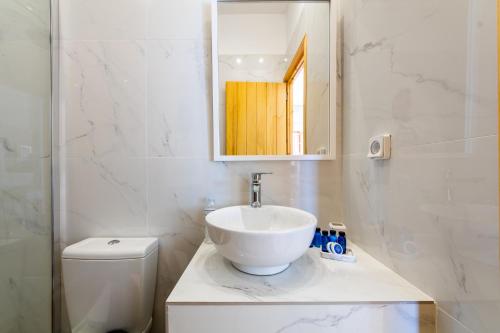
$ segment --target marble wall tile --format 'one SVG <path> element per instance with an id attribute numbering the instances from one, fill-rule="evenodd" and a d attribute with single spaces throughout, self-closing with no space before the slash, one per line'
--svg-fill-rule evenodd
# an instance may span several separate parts
<path id="1" fill-rule="evenodd" d="M 500 309 L 500 293 L 498 265 L 498 233 L 497 186 L 497 157 L 490 153 L 496 150 L 497 136 L 464 141 L 418 146 L 395 151 L 390 161 L 380 163 L 366 160 L 365 155 L 354 155 L 344 156 L 344 192 L 346 205 L 345 212 L 353 240 L 362 246 L 417 286 L 437 299 L 441 307 L 476 330 L 483 332 L 492 332 L 500 323 L 495 315 Z"/>
<path id="2" fill-rule="evenodd" d="M 350 97 L 345 99 L 345 124 L 362 129 L 368 136 L 346 136 L 343 150 L 350 153 L 364 151 L 367 137 L 383 131 L 391 131 L 395 137 L 394 145 L 399 146 L 428 143 L 494 134 L 496 130 L 495 122 L 496 116 L 496 78 L 490 74 L 498 67 L 493 52 L 488 52 L 496 43 L 494 25 L 495 19 L 488 1 L 477 1 L 472 4 L 468 1 L 421 1 L 417 3 L 410 1 L 354 1 L 345 6 L 345 68 L 345 93 Z M 449 11 L 450 5 L 454 8 L 453 13 Z"/>
<path id="3" fill-rule="evenodd" d="M 438 308 L 436 319 L 436 333 L 471 333 L 473 332 L 458 321 L 445 312 Z"/>
<path id="4" fill-rule="evenodd" d="M 500 310 L 500 274 L 498 264 L 498 159 L 496 76 L 496 33 L 495 4 L 487 1 L 354 1 L 345 3 L 345 47 L 343 149 L 343 164 L 344 214 L 353 240 L 438 301 L 438 305 L 463 327 L 475 332 L 495 332 L 500 324 L 497 314 Z M 366 143 L 369 137 L 384 132 L 393 134 L 393 147 L 391 159 L 387 161 L 366 160 Z"/>
<path id="5" fill-rule="evenodd" d="M 191 0 L 175 1 L 149 0 L 147 14 L 148 19 L 147 28 L 147 39 L 211 39 L 211 0 Z"/>
<path id="6" fill-rule="evenodd" d="M 13 0 L 0 2 L 0 222 L 0 331 L 10 333 L 36 331 L 46 333 L 51 332 L 51 290 L 52 282 L 51 259 L 51 119 L 50 106 L 51 84 L 50 41 L 49 37 L 50 25 L 50 1 L 39 1 L 29 0 L 21 2 Z"/>
<path id="7" fill-rule="evenodd" d="M 0 153 L 12 157 L 19 156 L 23 158 L 34 158 L 49 156 L 51 143 L 50 130 L 50 51 L 48 41 L 18 40 L 0 40 L 0 53 L 2 57 L 0 64 L 0 119 Z"/>
<path id="8" fill-rule="evenodd" d="M 146 160 L 142 158 L 127 158 L 111 156 L 99 160 L 92 158 L 68 158 L 65 167 L 65 181 L 64 185 L 65 203 L 64 219 L 61 223 L 61 239 L 63 247 L 88 237 L 123 236 L 121 237 L 143 236 L 147 235 L 146 212 L 147 207 L 146 194 Z"/>
<path id="9" fill-rule="evenodd" d="M 23 2 L 15 1 L 3 1 L 0 4 L 0 40 L 17 40 L 44 41 L 44 45 L 48 46 L 50 27 L 50 7 L 46 1 L 28 0 Z"/>
<path id="10" fill-rule="evenodd" d="M 51 328 L 51 184 L 50 83 L 49 2 L 31 1 L 3 1 L 0 5 L 0 116 L 0 200 L 0 256 L 2 265 L 0 283 L 0 327 L 7 332 L 29 332 L 34 325 L 41 332 L 49 332 Z"/>
<path id="11" fill-rule="evenodd" d="M 147 15 L 148 1 L 142 0 L 108 0 L 104 1 L 96 0 L 71 0 L 69 1 L 60 1 L 59 10 L 60 16 L 60 38 L 74 40 L 130 40 L 143 39 L 146 37 Z"/>
<path id="12" fill-rule="evenodd" d="M 7 239 L 21 239 L 35 237 L 50 237 L 51 231 L 51 188 L 50 175 L 51 171 L 50 162 L 50 157 L 39 159 L 31 159 L 5 158 L 0 155 L 0 210 L 2 218 L 2 238 Z"/>
<path id="13" fill-rule="evenodd" d="M 31 332 L 33 327 L 37 327 L 37 331 L 48 333 L 51 329 L 51 290 L 52 282 L 51 259 L 51 204 L 50 157 L 36 158 L 4 157 L 0 152 L 0 261 L 2 265 L 0 272 L 0 292 L 2 296 L 0 303 L 0 327 L 7 332 Z"/>
<path id="14" fill-rule="evenodd" d="M 22 263 L 22 243 L 20 239 L 7 239 L 3 237 L 0 240 L 0 259 L 4 268 L 9 268 L 0 270 L 0 291 L 2 295 L 2 302 L 0 302 L 0 323 L 3 329 L 9 332 L 13 332 L 20 331 L 19 326 L 20 309 L 19 300 L 20 291 L 18 285 L 21 279 L 23 266 Z M 4 235 L 4 231 L 2 229 L 2 235 Z"/>
<path id="15" fill-rule="evenodd" d="M 52 292 L 51 293 L 52 279 L 51 274 L 43 276 L 25 276 L 20 287 L 22 290 L 20 302 L 20 309 L 22 314 L 20 318 L 20 332 L 51 332 Z M 47 254 L 44 259 L 46 266 L 50 267 L 50 254 Z M 26 320 L 25 316 L 28 312 L 30 315 L 29 320 Z M 47 248 L 51 249 L 49 243 Z"/>
<path id="16" fill-rule="evenodd" d="M 145 157 L 146 135 L 145 113 L 146 109 L 146 49 L 143 41 L 129 40 L 131 41 L 61 41 L 60 50 L 62 71 L 60 84 L 62 100 L 61 106 L 64 115 L 59 119 L 65 123 L 61 136 L 65 157 L 91 157 L 99 159 L 109 154 L 117 154 L 128 157 Z"/>
<path id="17" fill-rule="evenodd" d="M 7 280 L 8 284 L 1 283 L 0 289 L 2 292 L 2 301 L 0 304 L 0 324 L 2 328 L 2 332 L 12 333 L 21 332 L 51 332 L 51 275 L 29 275 L 23 272 L 23 268 L 28 268 L 28 264 L 22 261 L 32 253 L 24 250 L 22 245 L 29 245 L 30 239 L 19 239 L 19 246 L 12 243 L 8 244 L 4 242 L 0 245 L 2 263 L 4 268 L 10 268 L 2 270 L 2 281 L 5 278 L 4 273 L 10 274 Z M 49 255 L 44 258 L 44 264 L 50 268 L 50 251 Z M 18 246 L 19 251 L 13 250 L 14 246 Z M 18 272 L 8 271 L 12 268 Z M 11 263 L 15 263 L 19 266 L 17 267 Z M 8 254 L 10 258 L 6 257 Z"/>
<path id="18" fill-rule="evenodd" d="M 147 76 L 148 91 L 147 96 L 148 110 L 147 114 L 148 134 L 148 156 L 195 157 L 208 157 L 211 141 L 207 140 L 210 126 L 209 119 L 211 110 L 209 106 L 211 102 L 210 86 L 210 43 L 202 40 L 153 40 L 147 42 L 148 59 Z"/>

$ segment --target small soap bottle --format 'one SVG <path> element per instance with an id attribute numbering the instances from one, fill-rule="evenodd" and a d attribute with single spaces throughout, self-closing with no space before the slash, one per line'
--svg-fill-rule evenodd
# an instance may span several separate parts
<path id="1" fill-rule="evenodd" d="M 321 241 L 321 246 L 322 252 L 328 252 L 327 248 L 327 244 L 329 241 L 328 232 L 327 230 L 323 230 L 322 232 Z"/>
<path id="2" fill-rule="evenodd" d="M 337 241 L 337 239 L 336 230 L 332 230 L 334 229 L 330 230 L 329 241 L 330 242 L 336 243 Z"/>
<path id="3" fill-rule="evenodd" d="M 339 231 L 339 235 L 337 239 L 337 243 L 338 243 L 342 246 L 343 250 L 343 254 L 346 254 L 347 248 L 347 243 L 344 231 Z"/>
<path id="4" fill-rule="evenodd" d="M 317 227 L 313 238 L 313 246 L 317 248 L 320 248 L 322 245 L 321 233 L 321 229 Z"/>

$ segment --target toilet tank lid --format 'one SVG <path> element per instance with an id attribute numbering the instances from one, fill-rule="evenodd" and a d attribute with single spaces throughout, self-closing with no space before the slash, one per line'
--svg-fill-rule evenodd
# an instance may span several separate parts
<path id="1" fill-rule="evenodd" d="M 158 242 L 157 238 L 89 238 L 66 247 L 63 251 L 62 258 L 66 259 L 109 260 L 143 258 L 158 248 Z"/>

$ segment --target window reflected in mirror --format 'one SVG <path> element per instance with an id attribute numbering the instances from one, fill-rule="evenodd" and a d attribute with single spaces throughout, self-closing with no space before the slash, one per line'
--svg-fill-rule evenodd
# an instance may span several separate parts
<path id="1" fill-rule="evenodd" d="M 304 104 L 305 96 L 304 89 L 305 85 L 304 78 L 304 69 L 302 65 L 298 70 L 296 75 L 293 79 L 290 84 L 291 97 L 290 97 L 292 108 L 292 115 L 291 119 L 292 123 L 291 128 L 292 133 L 291 134 L 292 154 L 296 155 L 305 154 L 305 129 L 304 122 L 305 124 Z"/>
<path id="2" fill-rule="evenodd" d="M 288 154 L 301 155 L 306 153 L 306 136 L 305 132 L 306 128 L 305 124 L 307 92 L 307 36 L 305 35 L 302 39 L 300 44 L 289 66 L 283 79 L 287 86 L 287 111 L 288 127 L 289 131 L 288 136 L 288 141 L 289 145 Z"/>

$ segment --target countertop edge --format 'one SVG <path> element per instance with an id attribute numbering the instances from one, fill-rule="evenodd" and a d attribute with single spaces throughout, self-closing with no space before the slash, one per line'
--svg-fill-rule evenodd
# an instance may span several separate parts
<path id="1" fill-rule="evenodd" d="M 266 301 L 260 302 L 203 302 L 181 301 L 168 301 L 168 298 L 165 302 L 166 306 L 182 306 L 193 305 L 202 306 L 207 305 L 207 306 L 242 305 L 251 305 L 255 306 L 270 305 L 288 305 L 292 306 L 299 305 L 303 306 L 304 305 L 357 305 L 355 304 L 364 305 L 371 304 L 375 305 L 388 304 L 386 305 L 397 304 L 436 304 L 435 301 L 369 301 L 338 301 L 340 302 L 332 301 L 325 302 L 317 301 L 313 301 L 309 302 L 305 301 L 301 301 L 267 302 Z"/>

